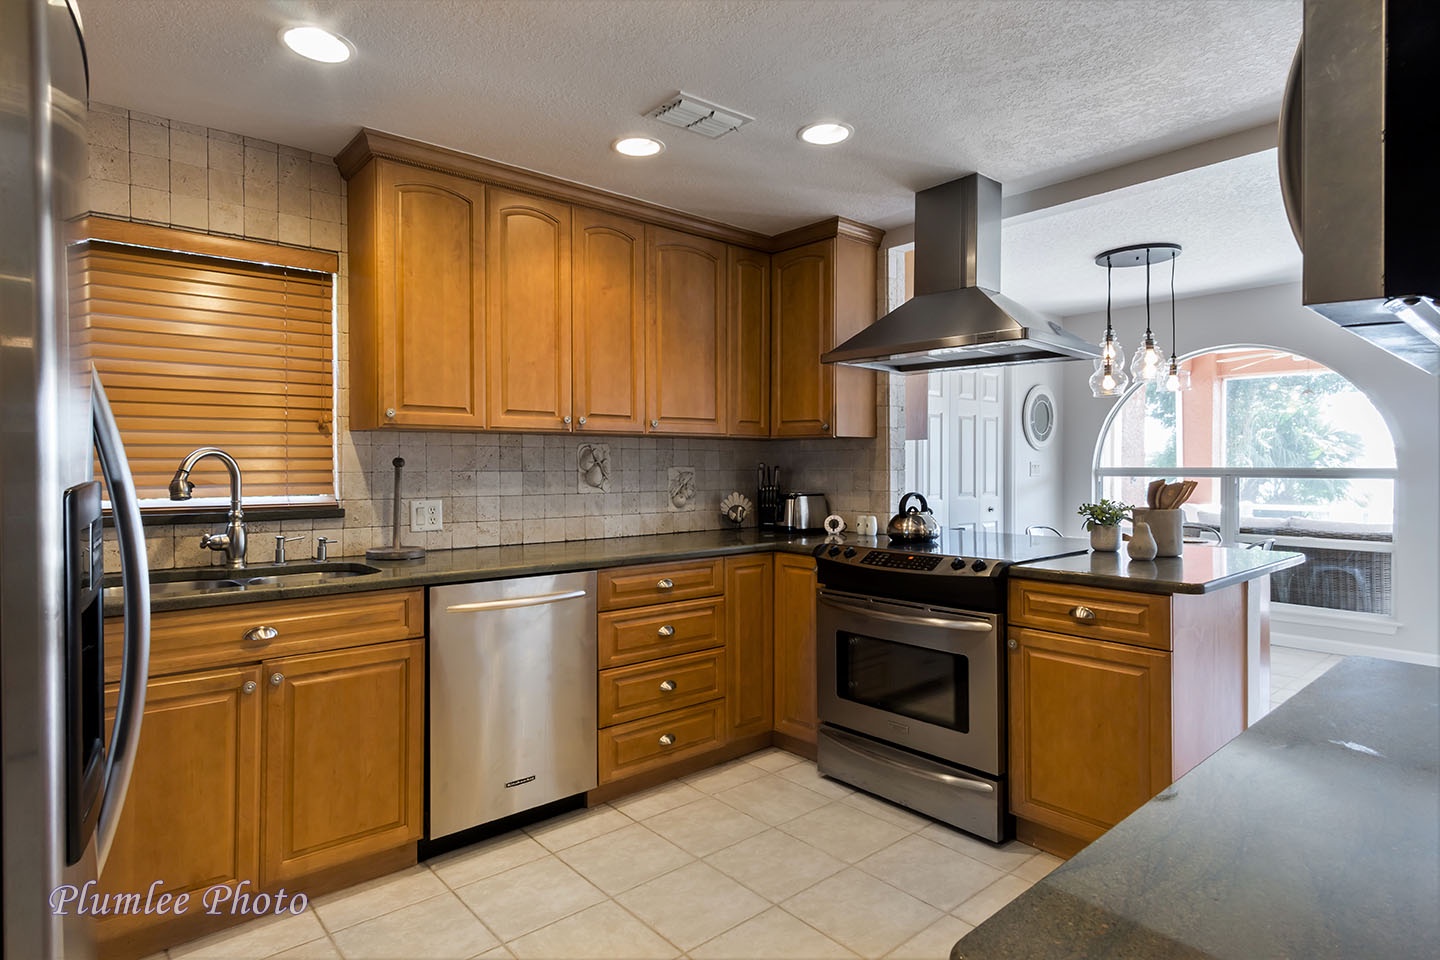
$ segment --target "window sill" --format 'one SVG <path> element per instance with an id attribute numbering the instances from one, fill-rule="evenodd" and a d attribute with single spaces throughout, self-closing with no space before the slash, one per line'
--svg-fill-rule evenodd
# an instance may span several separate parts
<path id="1" fill-rule="evenodd" d="M 264 504 L 244 507 L 246 522 L 297 520 L 339 519 L 345 517 L 345 509 L 338 503 L 288 505 L 278 504 Z M 221 506 L 198 507 L 162 507 L 141 509 L 142 524 L 147 527 L 223 522 L 228 519 L 228 508 Z M 104 526 L 114 527 L 113 515 L 107 507 L 104 516 Z"/>
<path id="2" fill-rule="evenodd" d="M 1352 631 L 1377 635 L 1394 635 L 1404 626 L 1402 622 L 1389 615 L 1339 610 L 1276 602 L 1271 605 L 1272 624 L 1287 624 L 1341 628 Z"/>

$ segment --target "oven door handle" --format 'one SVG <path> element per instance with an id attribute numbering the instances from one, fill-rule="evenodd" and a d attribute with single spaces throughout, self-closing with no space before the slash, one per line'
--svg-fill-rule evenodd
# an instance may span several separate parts
<path id="1" fill-rule="evenodd" d="M 843 739 L 832 732 L 828 739 L 829 743 L 863 759 L 892 768 L 908 776 L 921 778 L 959 789 L 985 794 L 995 793 L 995 785 L 984 781 L 969 779 L 945 773 L 907 765 L 872 751 L 865 750 L 848 742 L 849 738 Z"/>
<path id="2" fill-rule="evenodd" d="M 857 613 L 883 621 L 901 624 L 930 627 L 964 632 L 989 633 L 996 629 L 993 623 L 984 620 L 956 619 L 895 614 L 877 610 L 872 607 L 841 601 L 829 596 L 822 596 L 820 602 L 836 608 Z"/>

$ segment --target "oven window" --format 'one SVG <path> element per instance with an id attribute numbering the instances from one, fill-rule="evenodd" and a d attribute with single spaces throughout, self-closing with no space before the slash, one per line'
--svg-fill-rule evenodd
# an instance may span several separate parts
<path id="1" fill-rule="evenodd" d="M 968 660 L 965 656 L 847 632 L 837 633 L 837 694 L 840 698 L 898 715 L 965 733 L 969 726 L 968 693 Z"/>

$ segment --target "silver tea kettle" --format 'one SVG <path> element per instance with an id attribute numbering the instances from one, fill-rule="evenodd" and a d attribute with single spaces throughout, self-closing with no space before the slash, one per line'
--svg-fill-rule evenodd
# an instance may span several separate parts
<path id="1" fill-rule="evenodd" d="M 899 502 L 897 514 L 891 518 L 887 526 L 887 533 L 892 541 L 924 541 L 936 539 L 940 533 L 939 524 L 931 513 L 925 498 L 919 492 L 909 492 L 904 495 Z M 906 505 L 913 497 L 919 501 L 919 507 L 912 505 L 907 510 Z"/>

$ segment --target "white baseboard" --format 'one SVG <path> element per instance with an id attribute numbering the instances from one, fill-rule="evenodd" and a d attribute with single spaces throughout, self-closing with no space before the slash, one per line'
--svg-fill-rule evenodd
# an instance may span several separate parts
<path id="1" fill-rule="evenodd" d="M 1432 666 L 1440 666 L 1440 655 L 1367 643 L 1359 643 L 1284 632 L 1272 620 L 1271 639 L 1272 644 L 1344 656 L 1367 656 Z"/>

